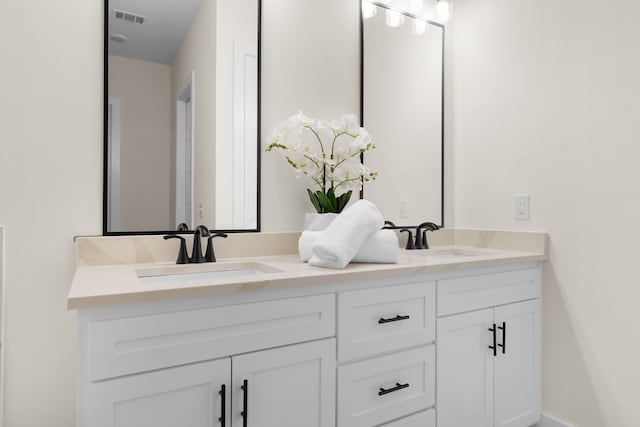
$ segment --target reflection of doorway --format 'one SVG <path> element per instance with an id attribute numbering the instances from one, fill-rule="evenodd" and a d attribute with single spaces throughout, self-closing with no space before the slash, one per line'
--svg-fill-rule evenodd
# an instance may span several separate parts
<path id="1" fill-rule="evenodd" d="M 183 91 L 178 94 L 176 102 L 177 111 L 176 130 L 177 128 L 176 143 L 176 224 L 186 223 L 190 229 L 193 229 L 194 218 L 193 217 L 193 196 L 194 132 L 194 72 L 192 71 L 189 81 Z"/>
<path id="2" fill-rule="evenodd" d="M 118 231 L 120 228 L 120 159 L 121 117 L 120 99 L 116 98 L 109 98 L 108 103 L 107 133 L 108 149 L 109 156 L 108 159 L 108 174 L 109 180 L 107 184 L 107 195 L 109 208 L 107 214 L 107 230 L 112 231 Z"/>
<path id="3" fill-rule="evenodd" d="M 258 103 L 258 69 L 257 44 L 236 41 L 234 45 L 235 54 L 234 71 L 234 110 L 233 119 L 234 123 L 233 164 L 233 228 L 244 229 L 250 229 L 257 228 L 257 148 L 258 132 L 257 125 Z"/>

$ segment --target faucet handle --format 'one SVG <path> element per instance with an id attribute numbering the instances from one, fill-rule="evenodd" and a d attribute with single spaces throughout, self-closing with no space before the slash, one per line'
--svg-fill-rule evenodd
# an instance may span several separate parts
<path id="1" fill-rule="evenodd" d="M 208 241 L 205 256 L 205 262 L 216 262 L 216 256 L 215 258 L 213 239 L 217 237 L 227 238 L 229 236 L 225 233 L 215 233 L 211 235 L 210 235 L 207 240 Z"/>
<path id="2" fill-rule="evenodd" d="M 180 246 L 178 256 L 175 264 L 185 264 L 189 263 L 189 259 L 186 247 L 186 243 L 184 238 L 180 236 L 176 235 L 165 235 L 163 240 L 174 239 L 180 239 Z"/>

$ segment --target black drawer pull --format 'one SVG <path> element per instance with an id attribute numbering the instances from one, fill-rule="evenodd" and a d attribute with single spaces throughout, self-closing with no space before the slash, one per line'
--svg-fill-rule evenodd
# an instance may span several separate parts
<path id="1" fill-rule="evenodd" d="M 492 346 L 488 346 L 488 348 L 493 350 L 493 356 L 497 356 L 496 334 L 496 324 L 493 324 L 493 327 L 488 329 L 491 333 L 492 331 L 493 340 L 493 344 Z"/>
<path id="2" fill-rule="evenodd" d="M 396 383 L 396 386 L 392 388 L 388 389 L 380 388 L 378 393 L 379 397 L 396 391 L 410 387 L 409 383 L 404 384 Z"/>
<path id="3" fill-rule="evenodd" d="M 243 418 L 243 427 L 247 427 L 248 423 L 248 380 L 244 380 L 242 385 L 241 388 L 243 391 L 243 410 L 241 414 Z"/>
<path id="4" fill-rule="evenodd" d="M 226 385 L 222 384 L 220 389 L 219 394 L 221 397 L 221 407 L 220 412 L 221 416 L 218 419 L 222 427 L 225 427 L 226 421 Z"/>
<path id="5" fill-rule="evenodd" d="M 389 318 L 385 319 L 386 318 L 380 318 L 378 322 L 380 324 L 390 323 L 393 322 L 410 319 L 410 316 L 408 315 L 404 316 L 398 315 L 397 316 L 393 318 Z"/>
<path id="6" fill-rule="evenodd" d="M 502 344 L 498 344 L 498 346 L 502 348 L 502 354 L 506 354 L 506 322 L 504 322 L 503 321 L 502 326 L 498 327 L 498 329 L 502 330 Z"/>

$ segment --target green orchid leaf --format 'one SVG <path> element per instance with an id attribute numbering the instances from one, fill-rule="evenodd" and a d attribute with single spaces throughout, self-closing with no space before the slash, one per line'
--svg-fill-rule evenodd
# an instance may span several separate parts
<path id="1" fill-rule="evenodd" d="M 336 207 L 335 205 L 327 195 L 321 191 L 319 191 L 316 193 L 320 202 L 321 206 L 322 206 L 324 211 L 323 213 L 336 213 Z"/>
<path id="2" fill-rule="evenodd" d="M 339 212 L 338 210 L 338 206 L 336 197 L 333 188 L 330 188 L 327 192 L 327 197 L 329 200 L 331 204 L 332 210 L 332 212 Z"/>
<path id="3" fill-rule="evenodd" d="M 311 202 L 316 210 L 317 213 L 323 213 L 322 208 L 318 199 L 315 193 L 314 193 L 309 189 L 307 189 L 308 194 L 311 201 Z"/>

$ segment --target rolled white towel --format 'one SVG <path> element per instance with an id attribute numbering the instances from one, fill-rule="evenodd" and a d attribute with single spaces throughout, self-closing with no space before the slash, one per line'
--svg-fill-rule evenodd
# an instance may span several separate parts
<path id="1" fill-rule="evenodd" d="M 395 232 L 391 230 L 378 230 L 370 235 L 364 242 L 362 246 L 355 255 L 351 262 L 358 263 L 396 263 L 399 253 L 399 244 L 397 236 Z M 304 231 L 301 235 L 298 246 L 301 261 L 306 262 L 310 260 L 313 256 L 312 247 L 325 231 Z"/>
<path id="2" fill-rule="evenodd" d="M 353 258 L 368 236 L 383 227 L 384 221 L 382 214 L 372 202 L 365 200 L 359 200 L 342 212 L 326 229 L 324 234 L 320 236 L 312 248 L 315 260 L 313 264 L 332 268 L 343 269 Z"/>

